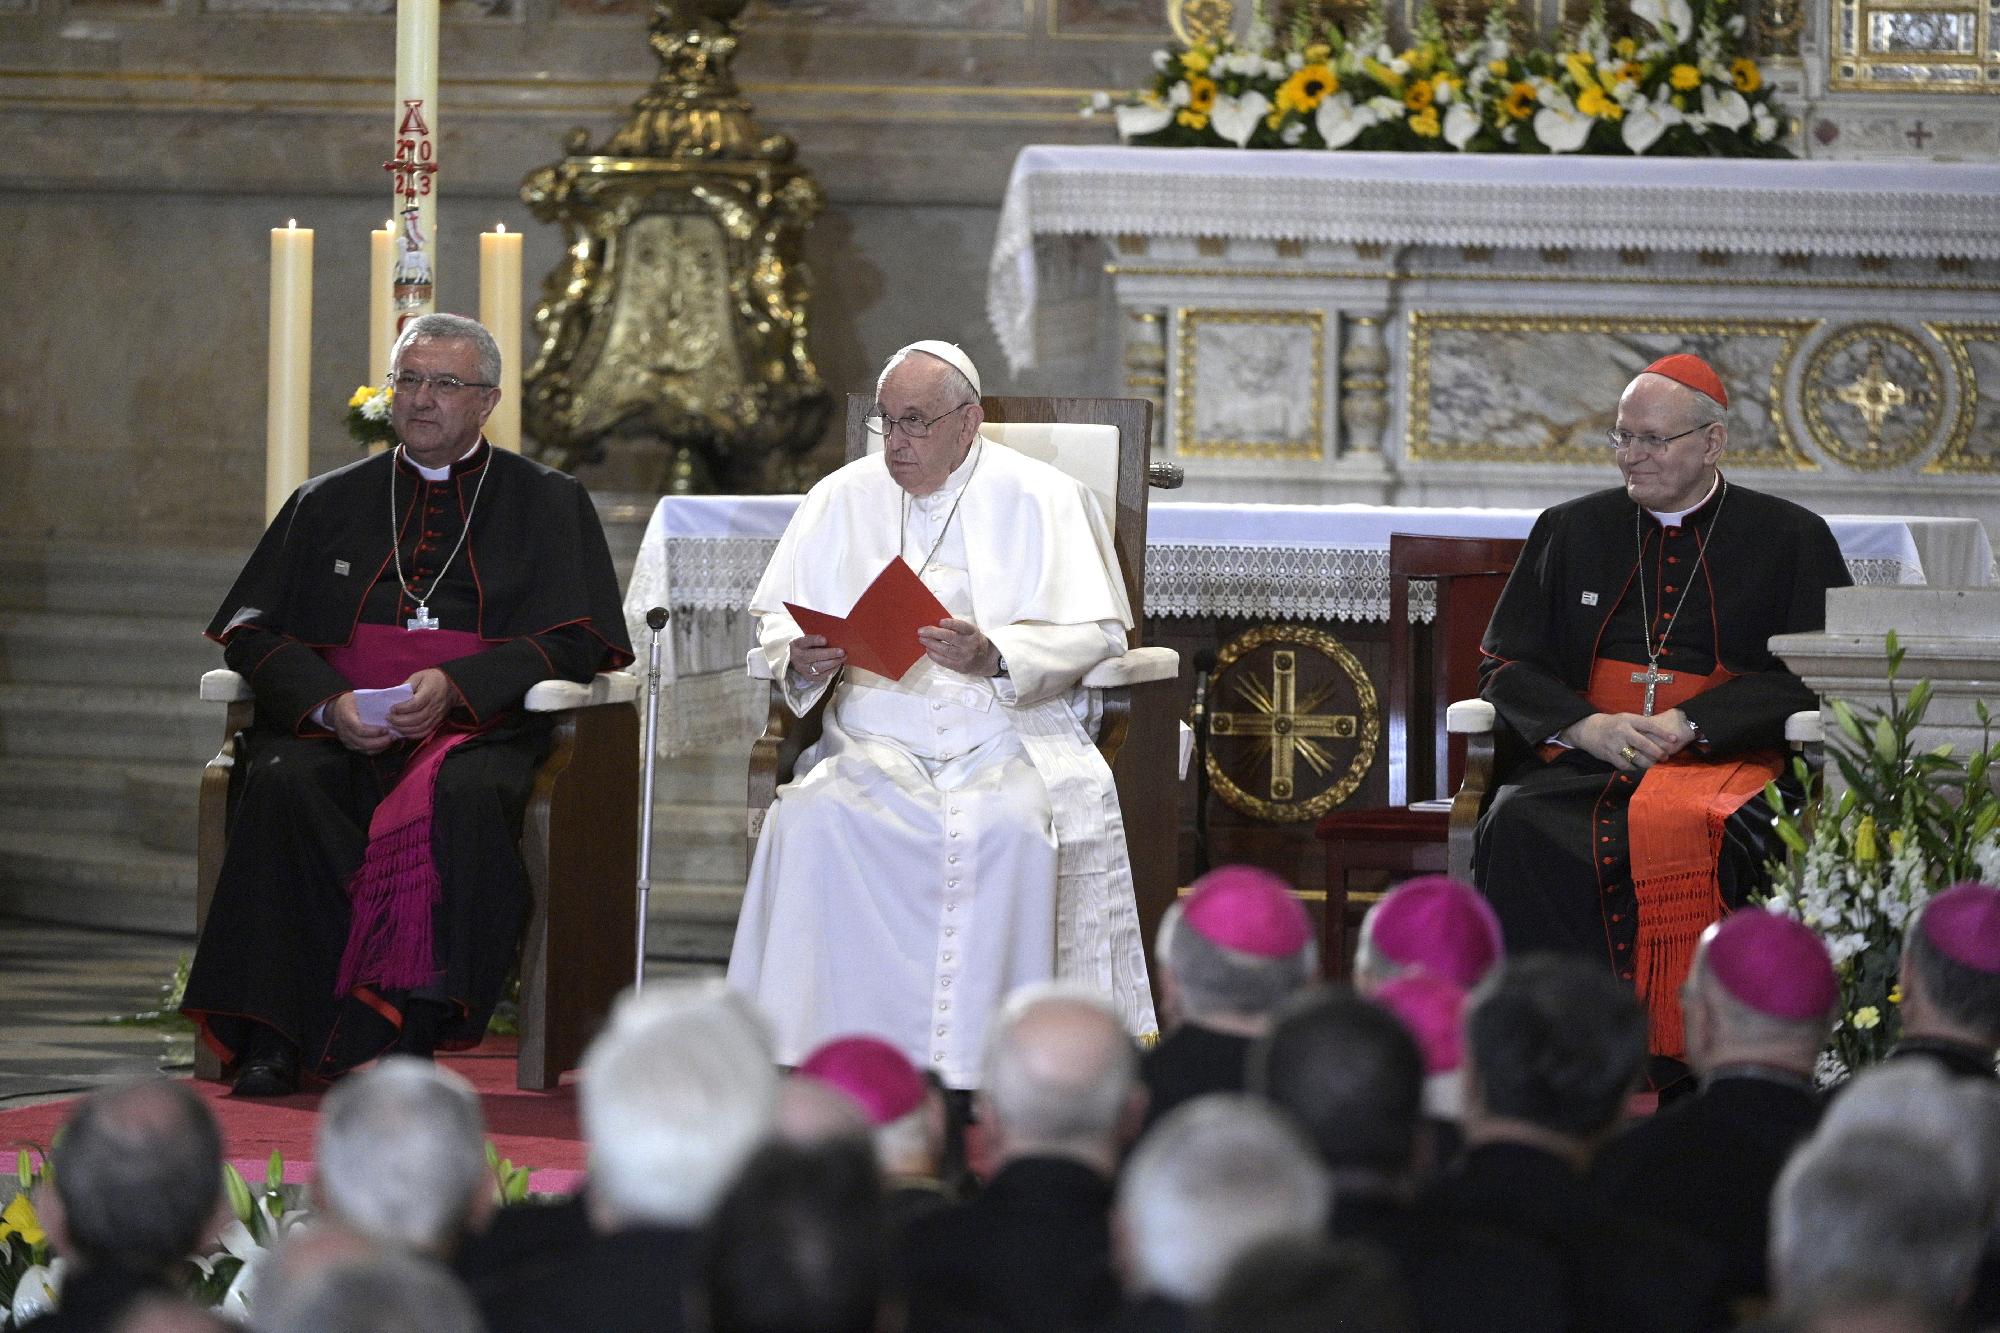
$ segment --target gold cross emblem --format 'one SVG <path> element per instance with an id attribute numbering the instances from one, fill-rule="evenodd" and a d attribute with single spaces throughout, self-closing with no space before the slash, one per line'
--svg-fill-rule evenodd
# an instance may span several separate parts
<path id="1" fill-rule="evenodd" d="M 1302 758 L 1322 777 L 1331 771 L 1334 759 L 1319 738 L 1353 739 L 1357 732 L 1357 718 L 1350 714 L 1322 714 L 1314 712 L 1333 692 L 1333 685 L 1322 686 L 1302 702 L 1297 699 L 1297 663 L 1294 651 L 1280 648 L 1271 654 L 1272 673 L 1269 685 L 1243 673 L 1232 681 L 1236 692 L 1254 710 L 1248 713 L 1219 711 L 1210 715 L 1212 733 L 1256 738 L 1252 753 L 1259 762 L 1268 754 L 1270 799 L 1287 802 L 1293 797 L 1295 759 Z"/>
<path id="2" fill-rule="evenodd" d="M 1907 403 L 1909 395 L 1903 386 L 1888 378 L 1885 369 L 1885 359 L 1881 345 L 1877 343 L 1870 346 L 1864 370 L 1853 382 L 1835 391 L 1835 397 L 1856 409 L 1867 423 L 1867 444 L 1870 449 L 1879 449 L 1882 425 L 1889 414 Z"/>
<path id="3" fill-rule="evenodd" d="M 1335 636 L 1309 626 L 1269 623 L 1247 630 L 1225 645 L 1218 655 L 1207 722 L 1210 741 L 1205 767 L 1217 796 L 1232 808 L 1258 821 L 1282 823 L 1313 819 L 1350 799 L 1370 771 L 1380 738 L 1381 718 L 1375 686 L 1358 658 Z"/>

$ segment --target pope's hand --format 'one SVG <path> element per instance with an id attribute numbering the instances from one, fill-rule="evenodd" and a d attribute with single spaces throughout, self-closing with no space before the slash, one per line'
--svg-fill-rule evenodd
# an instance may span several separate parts
<path id="1" fill-rule="evenodd" d="M 788 654 L 790 668 L 794 674 L 811 683 L 829 678 L 839 671 L 845 660 L 844 650 L 828 646 L 825 637 L 820 635 L 802 635 L 792 641 Z"/>
<path id="2" fill-rule="evenodd" d="M 346 748 L 366 754 L 374 754 L 383 751 L 396 741 L 396 734 L 387 729 L 365 725 L 360 719 L 358 706 L 352 691 L 338 695 L 328 710 L 335 735 Z"/>
<path id="3" fill-rule="evenodd" d="M 413 691 L 411 698 L 395 705 L 387 712 L 387 721 L 396 734 L 406 738 L 421 738 L 427 736 L 442 723 L 449 709 L 453 692 L 449 679 L 440 669 L 428 668 L 415 673 L 406 682 Z"/>
<path id="4" fill-rule="evenodd" d="M 998 674 L 1000 653 L 990 639 L 971 622 L 947 617 L 936 626 L 920 628 L 917 632 L 927 656 L 940 666 L 966 675 L 989 677 Z"/>

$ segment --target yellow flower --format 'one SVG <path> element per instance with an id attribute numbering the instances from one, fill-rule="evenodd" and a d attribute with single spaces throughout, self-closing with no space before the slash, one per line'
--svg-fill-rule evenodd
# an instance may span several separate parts
<path id="1" fill-rule="evenodd" d="M 1561 58 L 1572 79 L 1581 87 L 1588 88 L 1597 86 L 1597 81 L 1590 68 L 1592 60 L 1587 52 L 1569 53 Z"/>
<path id="2" fill-rule="evenodd" d="M 1515 83 L 1506 95 L 1502 105 L 1506 115 L 1515 120 L 1526 120 L 1534 116 L 1537 103 L 1536 91 L 1531 83 L 1523 81 Z"/>
<path id="3" fill-rule="evenodd" d="M 1427 107 L 1410 116 L 1408 121 L 1410 129 L 1420 137 L 1435 138 L 1441 134 L 1441 125 L 1436 109 L 1432 107 Z"/>
<path id="4" fill-rule="evenodd" d="M 1629 60 L 1636 52 L 1637 48 L 1636 40 L 1629 36 L 1617 38 L 1613 43 L 1613 49 L 1619 55 Z"/>
<path id="5" fill-rule="evenodd" d="M 1434 98 L 1433 86 L 1429 80 L 1420 79 L 1408 85 L 1403 95 L 1403 101 L 1407 108 L 1414 112 L 1421 112 L 1432 105 Z"/>
<path id="6" fill-rule="evenodd" d="M 348 401 L 348 408 L 358 408 L 367 402 L 379 390 L 373 385 L 363 384 L 356 389 Z"/>
<path id="7" fill-rule="evenodd" d="M 1187 109 L 1183 109 L 1178 113 L 1176 118 L 1179 124 L 1191 129 L 1199 131 L 1207 125 L 1208 117 L 1205 113 L 1197 112 Z"/>
<path id="8" fill-rule="evenodd" d="M 1871 864 L 1879 858 L 1876 823 L 1872 814 L 1861 817 L 1856 826 L 1854 837 L 1854 858 L 1857 864 Z"/>
<path id="9" fill-rule="evenodd" d="M 1463 82 L 1461 77 L 1449 71 L 1441 71 L 1432 76 L 1433 89 L 1449 89 L 1454 93 L 1462 92 Z"/>
<path id="10" fill-rule="evenodd" d="M 1434 65 L 1437 57 L 1437 52 L 1429 47 L 1413 48 L 1404 52 L 1402 58 L 1411 69 L 1420 74 L 1428 73 Z"/>
<path id="11" fill-rule="evenodd" d="M 1188 80 L 1189 94 L 1188 110 L 1205 117 L 1212 110 L 1217 94 L 1217 85 L 1214 80 L 1197 76 Z"/>
<path id="12" fill-rule="evenodd" d="M 1182 54 L 1180 63 L 1185 72 L 1197 74 L 1205 72 L 1210 67 L 1211 55 L 1205 47 L 1197 46 L 1190 49 Z"/>
<path id="13" fill-rule="evenodd" d="M 1616 81 L 1636 84 L 1643 78 L 1644 69 L 1641 65 L 1627 61 L 1619 64 L 1613 72 L 1613 76 Z"/>
<path id="14" fill-rule="evenodd" d="M 1497 77 L 1503 77 L 1507 74 L 1509 67 L 1508 61 L 1504 59 L 1495 59 L 1488 62 L 1487 68 L 1490 73 Z"/>
<path id="15" fill-rule="evenodd" d="M 1732 81 L 1738 93 L 1751 94 L 1759 90 L 1762 82 L 1761 73 L 1755 61 L 1748 57 L 1742 57 L 1733 61 L 1730 67 Z"/>
<path id="16" fill-rule="evenodd" d="M 1304 48 L 1302 55 L 1307 64 L 1324 63 L 1331 59 L 1332 49 L 1328 44 L 1321 42 L 1310 44 Z"/>
<path id="17" fill-rule="evenodd" d="M 0 1241 L 18 1235 L 27 1246 L 36 1247 L 44 1244 L 46 1237 L 29 1194 L 25 1192 L 16 1195 L 0 1215 Z"/>
<path id="18" fill-rule="evenodd" d="M 1878 1026 L 1881 1020 L 1880 1014 L 1877 1008 L 1873 1005 L 1864 1007 L 1851 1014 L 1851 1020 L 1856 1028 L 1864 1030 L 1872 1029 Z"/>
<path id="19" fill-rule="evenodd" d="M 1275 96 L 1275 107 L 1287 111 L 1312 112 L 1325 98 L 1338 91 L 1339 81 L 1334 72 L 1326 64 L 1308 64 L 1295 71 L 1279 88 Z"/>
<path id="20" fill-rule="evenodd" d="M 1903 998 L 1903 993 L 1899 983 L 1892 986 L 1886 998 L 1891 1005 L 1900 1005 Z"/>
<path id="21" fill-rule="evenodd" d="M 1404 84 L 1403 76 L 1390 67 L 1378 61 L 1371 56 L 1363 60 L 1363 69 L 1392 95 L 1401 96 Z"/>
<path id="22" fill-rule="evenodd" d="M 1616 121 L 1622 118 L 1623 109 L 1600 88 L 1594 85 L 1584 89 L 1577 98 L 1576 107 L 1581 114 L 1609 121 Z"/>
<path id="23" fill-rule="evenodd" d="M 1683 63 L 1674 65 L 1669 74 L 1669 82 L 1674 89 L 1682 91 L 1692 90 L 1701 84 L 1701 76 L 1699 70 L 1693 65 Z"/>

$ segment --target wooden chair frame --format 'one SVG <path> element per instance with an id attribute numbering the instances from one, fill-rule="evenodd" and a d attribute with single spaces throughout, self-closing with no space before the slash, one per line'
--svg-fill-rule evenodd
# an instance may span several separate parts
<path id="1" fill-rule="evenodd" d="M 584 1048 L 631 977 L 627 967 L 606 962 L 632 958 L 637 928 L 636 894 L 639 780 L 638 678 L 625 671 L 601 674 L 588 685 L 554 679 L 534 685 L 524 700 L 524 710 L 554 715 L 551 749 L 539 767 L 526 810 L 520 847 L 532 890 L 531 912 L 521 947 L 517 1087 L 546 1091 L 579 1064 Z M 205 924 L 226 848 L 233 807 L 232 788 L 244 732 L 255 722 L 254 697 L 238 673 L 218 669 L 202 677 L 201 699 L 227 705 L 222 746 L 204 770 L 199 794 L 196 923 L 198 935 Z M 220 1058 L 204 1044 L 197 1043 L 195 1076 L 220 1079 Z"/>

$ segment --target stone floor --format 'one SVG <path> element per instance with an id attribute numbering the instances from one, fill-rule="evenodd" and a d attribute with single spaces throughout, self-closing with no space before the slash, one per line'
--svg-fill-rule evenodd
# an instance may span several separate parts
<path id="1" fill-rule="evenodd" d="M 190 953 L 191 941 L 165 936 L 100 931 L 0 919 L 0 1108 L 13 1108 L 87 1092 L 97 1087 L 159 1071 L 185 1072 L 192 1067 L 192 1037 L 186 1031 L 109 1021 L 156 1009 L 179 961 Z"/>

